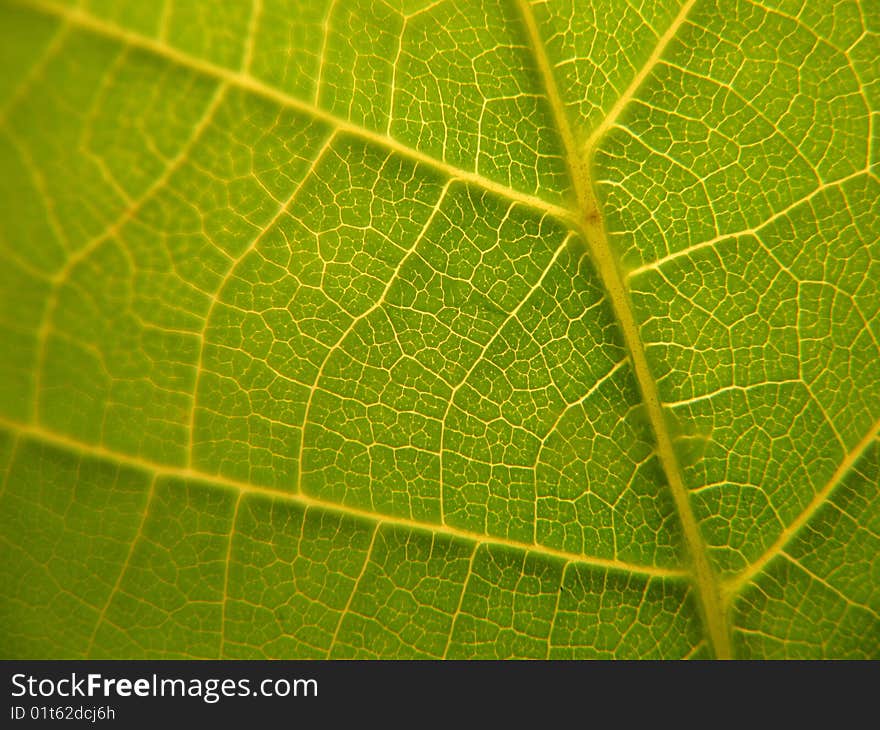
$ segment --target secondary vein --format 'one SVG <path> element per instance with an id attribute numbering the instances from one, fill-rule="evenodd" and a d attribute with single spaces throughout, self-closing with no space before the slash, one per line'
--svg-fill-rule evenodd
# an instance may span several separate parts
<path id="1" fill-rule="evenodd" d="M 138 49 L 149 52 L 176 65 L 229 84 L 234 87 L 272 101 L 283 107 L 293 109 L 311 118 L 325 122 L 340 132 L 346 133 L 434 169 L 452 179 L 464 181 L 501 197 L 518 202 L 534 210 L 562 220 L 569 220 L 571 212 L 568 208 L 548 202 L 537 196 L 520 191 L 471 171 L 462 169 L 405 144 L 393 138 L 337 116 L 311 103 L 303 101 L 246 73 L 230 69 L 196 57 L 158 40 L 130 31 L 115 24 L 96 17 L 78 8 L 66 8 L 44 0 L 12 0 L 35 11 L 67 21 L 72 26 Z"/>
<path id="2" fill-rule="evenodd" d="M 20 438 L 32 439 L 79 456 L 103 460 L 166 478 L 201 482 L 238 491 L 246 495 L 261 496 L 298 505 L 305 509 L 312 508 L 333 512 L 370 522 L 401 527 L 412 531 L 427 532 L 465 540 L 471 543 L 502 546 L 562 560 L 568 563 L 576 563 L 656 578 L 681 578 L 686 576 L 685 570 L 632 563 L 626 561 L 570 552 L 535 543 L 529 543 L 469 531 L 451 526 L 419 521 L 415 519 L 383 514 L 305 494 L 298 494 L 278 488 L 251 484 L 217 474 L 209 474 L 193 468 L 170 465 L 81 441 L 68 435 L 50 430 L 42 426 L 17 422 L 0 416 L 0 429 L 4 429 Z"/>
<path id="3" fill-rule="evenodd" d="M 855 446 L 850 450 L 828 481 L 817 493 L 796 519 L 785 528 L 763 554 L 743 571 L 724 585 L 724 596 L 729 600 L 744 587 L 750 583 L 755 576 L 761 572 L 772 559 L 783 552 L 786 546 L 818 510 L 826 503 L 833 493 L 859 461 L 861 457 L 880 436 L 880 419 L 878 419 Z"/>
<path id="4" fill-rule="evenodd" d="M 644 81 L 660 60 L 666 48 L 686 20 L 697 0 L 688 0 L 682 6 L 679 12 L 667 29 L 660 37 L 647 61 L 636 74 L 628 86 L 620 96 L 590 136 L 587 142 L 587 149 L 592 151 L 600 139 L 615 123 L 624 109 L 632 100 L 636 92 Z"/>

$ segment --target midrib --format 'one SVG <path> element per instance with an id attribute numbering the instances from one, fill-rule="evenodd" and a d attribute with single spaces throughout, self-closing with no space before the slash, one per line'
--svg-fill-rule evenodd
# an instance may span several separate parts
<path id="1" fill-rule="evenodd" d="M 168 61 L 326 122 L 339 131 L 352 135 L 492 193 L 567 222 L 582 235 L 620 327 L 655 437 L 658 457 L 670 487 L 691 560 L 690 572 L 698 598 L 709 642 L 718 658 L 731 657 L 729 630 L 718 583 L 711 568 L 697 522 L 690 505 L 660 401 L 657 385 L 650 370 L 621 272 L 608 241 L 590 179 L 586 156 L 582 155 L 574 137 L 528 0 L 516 0 L 564 149 L 576 202 L 574 207 L 559 206 L 447 163 L 291 96 L 243 72 L 228 69 L 190 55 L 162 42 L 130 31 L 75 8 L 63 8 L 45 0 L 13 0 L 45 14 L 62 18 L 73 26 L 152 53 Z M 430 530 L 473 541 L 501 544 L 572 561 L 661 577 L 681 576 L 683 572 L 585 556 L 478 534 L 454 528 L 379 515 L 301 495 L 259 487 L 185 469 L 176 469 L 82 444 L 36 427 L 8 424 L 17 432 L 31 434 L 81 452 L 91 452 L 161 474 L 209 481 L 245 491 L 268 494 L 310 506 L 341 511 L 375 521 L 399 524 L 413 529 Z M 645 67 L 640 71 L 626 94 L 633 93 L 685 17 L 693 2 L 686 2 L 677 18 L 661 39 Z"/>
<path id="2" fill-rule="evenodd" d="M 542 80 L 560 138 L 563 142 L 576 203 L 573 222 L 582 235 L 622 333 L 655 438 L 657 454 L 671 491 L 690 558 L 693 583 L 699 602 L 707 636 L 717 659 L 732 658 L 729 623 L 721 596 L 720 585 L 710 565 L 705 544 L 691 506 L 662 406 L 656 381 L 651 372 L 621 271 L 607 237 L 596 197 L 592 190 L 588 162 L 574 136 L 529 0 L 515 0 Z M 694 4 L 692 0 L 683 5 L 677 17 L 663 35 L 645 65 L 637 74 L 622 98 L 632 95 L 650 71 Z M 611 110 L 615 116 L 620 110 L 619 100 Z M 605 129 L 610 125 L 603 123 L 599 129 Z"/>

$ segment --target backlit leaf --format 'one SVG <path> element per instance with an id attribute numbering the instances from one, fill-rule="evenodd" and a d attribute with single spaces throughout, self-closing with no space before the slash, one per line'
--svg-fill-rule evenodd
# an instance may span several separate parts
<path id="1" fill-rule="evenodd" d="M 624 0 L 163 0 L 3 0 L 0 4 L 0 581 L 0 653 L 6 657 L 864 658 L 880 656 L 880 5 L 869 0 L 628 2 Z"/>

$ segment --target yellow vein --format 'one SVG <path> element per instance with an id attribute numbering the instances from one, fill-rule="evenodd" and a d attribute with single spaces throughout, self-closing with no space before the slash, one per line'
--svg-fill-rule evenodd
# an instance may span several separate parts
<path id="1" fill-rule="evenodd" d="M 710 639 L 717 658 L 731 658 L 731 649 L 728 626 L 715 577 L 711 568 L 697 521 L 691 506 L 664 413 L 658 387 L 650 368 L 634 315 L 618 264 L 612 251 L 600 220 L 587 217 L 583 229 L 594 265 L 602 281 L 623 335 L 656 441 L 657 454 L 668 481 L 680 520 L 691 560 L 695 582 Z"/>
<path id="2" fill-rule="evenodd" d="M 693 646 L 685 655 L 680 658 L 683 660 L 689 660 L 693 659 L 706 644 L 706 640 L 702 638 L 702 640 Z"/>
<path id="3" fill-rule="evenodd" d="M 260 22 L 262 17 L 263 9 L 262 0 L 252 0 L 252 6 L 251 15 L 248 28 L 248 32 L 241 68 L 242 72 L 246 74 L 250 73 L 253 60 L 253 55 L 256 45 Z"/>
<path id="4" fill-rule="evenodd" d="M 867 612 L 876 620 L 880 622 L 880 614 L 873 608 L 869 605 L 859 602 L 846 595 L 843 591 L 836 587 L 827 579 L 817 574 L 805 565 L 800 560 L 785 552 L 781 553 L 785 559 L 808 576 L 812 580 L 824 587 L 834 594 L 848 605 Z"/>
<path id="5" fill-rule="evenodd" d="M 130 48 L 123 47 L 108 68 L 104 72 L 93 96 L 91 104 L 83 116 L 82 129 L 80 134 L 78 148 L 98 169 L 103 179 L 113 190 L 116 195 L 124 202 L 127 207 L 131 207 L 134 203 L 132 198 L 119 182 L 107 163 L 104 157 L 93 149 L 95 133 L 101 107 L 108 104 L 113 84 L 117 82 L 122 68 L 129 62 Z"/>
<path id="6" fill-rule="evenodd" d="M 192 466 L 195 439 L 194 435 L 199 386 L 204 369 L 204 360 L 207 330 L 217 304 L 227 283 L 234 275 L 239 265 L 259 244 L 262 239 L 269 233 L 288 210 L 307 181 L 312 175 L 334 140 L 335 132 L 331 132 L 311 159 L 299 182 L 294 187 L 287 199 L 280 204 L 270 220 L 239 255 L 232 261 L 226 273 L 218 285 L 209 306 L 199 335 L 200 347 L 196 365 L 196 373 L 192 396 L 192 402 L 188 424 L 188 441 L 187 450 L 189 466 Z"/>
<path id="7" fill-rule="evenodd" d="M 777 220 L 784 217 L 802 205 L 810 203 L 813 198 L 832 188 L 839 187 L 856 178 L 871 174 L 868 169 L 860 169 L 836 180 L 821 183 L 812 191 L 770 215 L 762 221 L 753 226 L 736 231 L 720 234 L 712 238 L 688 246 L 649 263 L 644 264 L 627 272 L 626 278 L 630 279 L 652 270 L 658 270 L 668 263 L 682 257 L 689 257 L 693 254 L 706 248 L 712 248 L 725 241 L 732 240 L 747 236 L 755 236 L 770 254 L 768 245 L 762 241 L 758 235 L 761 231 Z"/>
<path id="8" fill-rule="evenodd" d="M 305 443 L 305 433 L 318 385 L 331 358 L 342 346 L 347 338 L 353 333 L 358 324 L 366 319 L 384 303 L 392 287 L 398 280 L 401 272 L 406 264 L 415 253 L 442 206 L 452 181 L 448 181 L 441 190 L 435 203 L 420 232 L 415 238 L 411 247 L 402 256 L 377 300 L 366 310 L 353 318 L 347 327 L 327 351 L 323 358 L 310 388 L 300 429 L 300 433 L 297 468 L 297 492 L 303 493 L 302 480 L 304 469 Z"/>
<path id="9" fill-rule="evenodd" d="M 501 546 L 605 569 L 662 578 L 683 578 L 688 574 L 684 570 L 631 563 L 624 561 L 574 553 L 538 544 L 533 544 L 472 532 L 467 530 L 400 517 L 381 514 L 303 494 L 297 494 L 274 487 L 263 487 L 222 476 L 205 473 L 186 467 L 174 466 L 127 454 L 98 445 L 90 444 L 64 434 L 52 431 L 39 425 L 23 424 L 0 416 L 0 427 L 20 436 L 36 440 L 80 456 L 99 459 L 169 478 L 197 481 L 240 491 L 248 495 L 261 496 L 349 516 L 371 522 L 397 526 L 413 531 L 433 533 L 481 544 Z"/>
<path id="10" fill-rule="evenodd" d="M 461 612 L 466 594 L 469 581 L 473 573 L 473 569 L 474 563 L 480 544 L 476 543 L 470 556 L 466 572 L 462 581 L 462 589 L 455 610 L 451 615 L 448 637 L 442 654 L 440 659 L 446 659 L 451 646 L 457 620 Z"/>
<path id="11" fill-rule="evenodd" d="M 160 41 L 165 42 L 167 39 L 173 10 L 172 6 L 173 0 L 164 0 L 163 6 L 159 20 L 157 36 Z"/>
<path id="12" fill-rule="evenodd" d="M 864 453 L 880 434 L 880 419 L 878 419 L 859 442 L 849 451 L 829 480 L 817 493 L 800 515 L 782 531 L 775 542 L 755 561 L 747 568 L 724 585 L 724 597 L 729 600 L 763 570 L 770 561 L 782 552 L 788 543 L 825 503 L 859 460 Z"/>
<path id="13" fill-rule="evenodd" d="M 566 564 L 563 568 L 560 578 L 560 583 L 556 590 L 556 598 L 548 629 L 547 642 L 547 647 L 545 656 L 545 660 L 550 660 L 553 646 L 553 635 L 555 624 L 559 614 L 559 608 L 563 592 L 567 589 L 565 583 L 566 577 L 566 573 L 570 564 Z"/>
<path id="14" fill-rule="evenodd" d="M 119 232 L 124 225 L 136 215 L 147 201 L 169 181 L 171 177 L 185 160 L 189 152 L 201 137 L 204 131 L 208 127 L 225 95 L 227 84 L 220 83 L 217 87 L 190 136 L 181 147 L 176 156 L 169 161 L 162 173 L 134 203 L 128 207 L 100 234 L 94 237 L 67 259 L 64 265 L 52 278 L 52 288 L 49 294 L 37 334 L 37 343 L 38 347 L 35 368 L 34 402 L 32 415 L 35 420 L 40 421 L 40 396 L 43 390 L 41 383 L 46 364 L 49 335 L 58 304 L 61 286 L 71 274 L 75 267 L 93 253 L 100 245 Z"/>
<path id="15" fill-rule="evenodd" d="M 321 47 L 318 56 L 318 67 L 315 82 L 315 87 L 313 99 L 313 105 L 317 107 L 320 101 L 323 74 L 327 51 L 327 44 L 331 31 L 330 24 L 333 13 L 335 12 L 336 0 L 331 0 L 327 8 L 321 24 L 322 32 L 322 36 Z"/>
<path id="16" fill-rule="evenodd" d="M 11 445 L 5 466 L 5 472 L 2 479 L 0 482 L 0 500 L 3 497 L 10 479 L 13 465 L 17 457 L 21 438 L 17 434 L 13 435 Z"/>
<path id="17" fill-rule="evenodd" d="M 6 125 L 9 116 L 16 106 L 32 88 L 34 84 L 41 80 L 48 66 L 61 49 L 70 29 L 70 22 L 63 22 L 59 26 L 45 47 L 38 60 L 34 63 L 17 87 L 8 97 L 6 101 L 0 108 L 0 125 Z"/>
<path id="18" fill-rule="evenodd" d="M 48 225 L 57 241 L 60 248 L 67 254 L 71 248 L 70 239 L 60 221 L 56 211 L 56 199 L 51 193 L 47 180 L 25 142 L 19 139 L 17 133 L 13 131 L 12 126 L 6 125 L 4 129 L 6 137 L 19 157 L 30 179 L 30 182 L 42 201 Z M 8 251 L 13 247 L 4 246 Z"/>
<path id="19" fill-rule="evenodd" d="M 669 484 L 691 560 L 692 575 L 707 633 L 717 658 L 730 658 L 732 653 L 728 623 L 717 582 L 711 567 L 699 527 L 691 506 L 662 406 L 658 388 L 650 369 L 620 268 L 607 239 L 588 175 L 588 169 L 575 142 L 541 37 L 528 0 L 517 1 L 555 118 L 555 122 L 565 146 L 579 207 L 576 221 L 582 233 L 623 335 L 655 438 L 657 454 Z M 649 72 L 678 28 L 683 22 L 693 2 L 688 2 L 682 9 L 633 83 L 632 92 Z M 626 94 L 622 99 L 623 105 L 629 100 Z"/>
<path id="20" fill-rule="evenodd" d="M 648 59 L 633 78 L 629 85 L 620 96 L 596 128 L 590 135 L 587 141 L 586 149 L 591 153 L 599 141 L 616 122 L 627 105 L 631 102 L 639 88 L 658 63 L 669 44 L 686 20 L 697 0 L 686 0 L 679 12 L 670 25 L 659 39 Z"/>
<path id="21" fill-rule="evenodd" d="M 571 210 L 548 202 L 536 196 L 516 190 L 471 171 L 464 170 L 404 144 L 384 134 L 376 132 L 328 112 L 311 103 L 305 102 L 240 71 L 235 71 L 198 58 L 159 41 L 128 30 L 89 14 L 78 8 L 66 8 L 44 0 L 12 0 L 37 12 L 66 19 L 76 27 L 153 54 L 179 66 L 221 81 L 244 91 L 257 95 L 331 125 L 337 130 L 384 148 L 411 160 L 432 168 L 451 178 L 466 182 L 499 196 L 516 202 L 564 221 L 571 221 Z"/>
<path id="22" fill-rule="evenodd" d="M 446 407 L 440 420 L 441 426 L 439 454 L 440 492 L 440 508 L 441 522 L 446 525 L 446 516 L 444 470 L 445 441 L 447 432 L 446 423 L 458 392 L 464 387 L 480 363 L 484 362 L 486 354 L 510 322 L 515 320 L 522 308 L 542 286 L 546 278 L 557 262 L 562 253 L 567 249 L 572 234 L 568 234 L 562 241 L 535 283 L 496 329 L 494 333 L 482 348 L 469 369 L 458 383 L 452 390 L 448 398 Z"/>
<path id="23" fill-rule="evenodd" d="M 565 152 L 565 157 L 577 202 L 577 210 L 581 212 L 598 209 L 593 197 L 585 161 L 577 151 L 578 147 L 572 130 L 569 124 L 565 106 L 558 89 L 550 62 L 545 52 L 544 43 L 530 4 L 530 0 L 515 0 L 528 36 L 534 60 L 537 64 L 540 75 L 544 82 L 544 88 Z"/>
<path id="24" fill-rule="evenodd" d="M 326 658 L 330 658 L 333 649 L 338 639 L 339 633 L 345 618 L 349 612 L 361 581 L 366 572 L 370 562 L 376 539 L 382 526 L 382 522 L 378 522 L 374 528 L 369 545 L 367 549 L 364 562 L 358 575 L 354 582 L 353 588 L 341 613 L 337 622 L 334 633 L 328 646 Z"/>
<path id="25" fill-rule="evenodd" d="M 224 571 L 223 597 L 221 613 L 220 641 L 218 651 L 218 658 L 223 660 L 226 637 L 226 621 L 229 590 L 229 580 L 232 555 L 232 550 L 234 535 L 240 507 L 243 497 L 243 492 L 239 491 L 234 508 L 230 526 Z"/>
<path id="26" fill-rule="evenodd" d="M 154 498 L 158 475 L 154 473 L 146 497 L 143 511 L 136 531 L 130 544 L 125 558 L 114 583 L 99 613 L 93 630 L 91 634 L 84 655 L 85 659 L 89 657 L 94 647 L 94 643 L 100 628 L 106 618 L 106 614 L 114 598 L 118 593 L 137 546 L 141 538 L 150 508 Z"/>

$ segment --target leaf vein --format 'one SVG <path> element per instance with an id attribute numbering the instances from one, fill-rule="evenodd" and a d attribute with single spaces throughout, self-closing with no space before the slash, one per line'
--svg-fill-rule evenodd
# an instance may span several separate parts
<path id="1" fill-rule="evenodd" d="M 17 436 L 36 440 L 79 456 L 103 460 L 161 476 L 184 480 L 193 480 L 243 492 L 247 495 L 261 496 L 298 505 L 304 508 L 311 507 L 352 517 L 372 523 L 381 522 L 388 525 L 396 525 L 412 531 L 426 532 L 458 538 L 482 545 L 496 545 L 605 569 L 635 574 L 668 578 L 684 578 L 688 573 L 681 569 L 640 564 L 559 550 L 541 544 L 531 544 L 443 525 L 372 512 L 348 505 L 329 501 L 272 487 L 265 487 L 181 466 L 174 466 L 112 450 L 104 446 L 90 444 L 64 434 L 50 430 L 40 425 L 23 424 L 0 416 L 0 427 Z"/>

